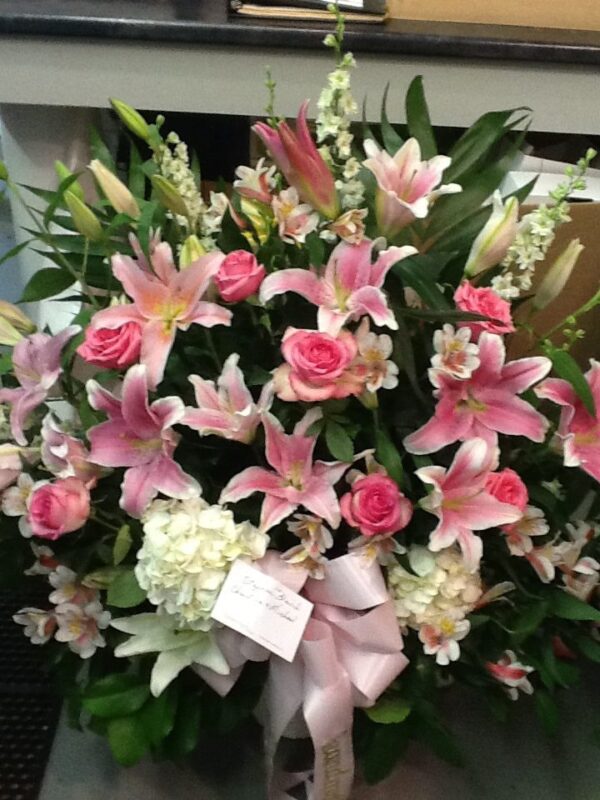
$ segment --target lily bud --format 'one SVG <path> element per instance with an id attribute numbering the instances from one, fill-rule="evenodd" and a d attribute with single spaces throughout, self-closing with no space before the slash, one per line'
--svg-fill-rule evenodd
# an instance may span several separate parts
<path id="1" fill-rule="evenodd" d="M 573 239 L 557 258 L 544 277 L 536 293 L 533 301 L 533 305 L 536 310 L 540 310 L 544 308 L 560 295 L 569 278 L 584 247 L 581 243 L 579 239 Z"/>
<path id="2" fill-rule="evenodd" d="M 129 130 L 144 141 L 148 141 L 149 137 L 149 126 L 141 114 L 132 107 L 120 100 L 111 98 L 110 101 L 112 107 L 123 123 Z"/>
<path id="3" fill-rule="evenodd" d="M 180 269 L 184 269 L 204 255 L 206 255 L 206 251 L 197 236 L 191 234 L 184 242 L 181 249 L 179 260 L 179 265 Z"/>
<path id="4" fill-rule="evenodd" d="M 168 179 L 161 175 L 153 175 L 151 178 L 152 185 L 155 190 L 159 200 L 163 206 L 176 215 L 187 217 L 189 213 L 187 206 L 184 200 L 173 183 L 171 183 Z"/>
<path id="5" fill-rule="evenodd" d="M 83 236 L 91 241 L 98 241 L 102 236 L 102 227 L 98 219 L 92 210 L 77 196 L 68 190 L 64 196 L 66 204 L 71 214 L 75 227 Z"/>
<path id="6" fill-rule="evenodd" d="M 465 266 L 465 277 L 472 277 L 494 266 L 502 261 L 515 238 L 518 228 L 518 202 L 516 198 L 511 196 L 504 204 L 500 195 L 497 191 L 493 198 L 493 211 L 487 222 L 474 241 Z"/>
<path id="7" fill-rule="evenodd" d="M 89 167 L 106 198 L 115 211 L 129 215 L 132 219 L 138 219 L 141 213 L 138 205 L 134 197 L 126 185 L 97 159 L 91 162 Z"/>
<path id="8" fill-rule="evenodd" d="M 24 338 L 19 331 L 4 318 L 0 317 L 0 345 L 14 346 Z"/>
<path id="9" fill-rule="evenodd" d="M 36 326 L 29 317 L 28 317 L 16 306 L 6 301 L 0 300 L 0 318 L 8 323 L 21 333 L 30 334 L 36 331 Z"/>
<path id="10" fill-rule="evenodd" d="M 73 174 L 63 162 L 56 160 L 54 164 L 55 171 L 61 183 L 66 179 L 72 176 Z M 70 192 L 82 201 L 84 200 L 84 193 L 82 188 L 78 181 L 74 181 L 69 186 L 67 191 Z"/>

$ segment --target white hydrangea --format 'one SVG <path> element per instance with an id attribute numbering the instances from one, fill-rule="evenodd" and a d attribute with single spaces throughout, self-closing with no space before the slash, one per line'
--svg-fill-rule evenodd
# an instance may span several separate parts
<path id="1" fill-rule="evenodd" d="M 143 518 L 144 538 L 143 545 L 137 555 L 138 561 L 135 572 L 139 584 L 147 593 L 148 599 L 158 607 L 159 612 L 174 616 L 182 628 L 208 631 L 212 625 L 210 614 L 222 585 L 232 564 L 237 558 L 244 557 L 254 560 L 263 557 L 270 539 L 248 522 L 236 523 L 232 511 L 217 505 L 209 505 L 200 498 L 188 500 L 157 500 L 150 504 Z"/>
<path id="2" fill-rule="evenodd" d="M 395 608 L 396 615 L 403 630 L 410 628 L 418 630 L 425 624 L 441 628 L 449 618 L 457 622 L 472 611 L 483 592 L 479 572 L 471 573 L 466 570 L 464 561 L 459 550 L 453 547 L 434 553 L 422 546 L 412 546 L 408 555 L 411 573 L 398 563 L 388 569 L 388 579 L 389 589 Z"/>

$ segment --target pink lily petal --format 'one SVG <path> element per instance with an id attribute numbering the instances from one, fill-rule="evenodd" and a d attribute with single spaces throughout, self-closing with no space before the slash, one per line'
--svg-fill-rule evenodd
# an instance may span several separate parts
<path id="1" fill-rule="evenodd" d="M 337 529 L 341 521 L 341 515 L 336 494 L 332 486 L 326 484 L 320 481 L 315 481 L 313 486 L 309 483 L 302 499 L 302 505 L 309 511 L 318 516 L 323 518 L 333 529 Z"/>
<path id="2" fill-rule="evenodd" d="M 122 492 L 120 503 L 120 507 L 130 516 L 134 518 L 140 518 L 147 507 L 152 500 L 158 494 L 154 484 L 155 476 L 154 471 L 144 466 L 131 467 L 126 472 L 121 486 Z"/>
<path id="3" fill-rule="evenodd" d="M 112 269 L 115 276 L 121 282 L 126 293 L 132 298 L 139 313 L 145 318 L 150 319 L 160 316 L 162 307 L 168 304 L 170 293 L 167 285 L 141 269 L 134 259 L 116 253 L 112 258 Z"/>
<path id="4" fill-rule="evenodd" d="M 364 286 L 355 291 L 349 299 L 348 304 L 348 308 L 353 311 L 355 315 L 362 314 L 370 315 L 376 325 L 388 327 L 393 330 L 398 330 L 398 324 L 391 309 L 388 307 L 386 298 L 381 290 L 373 286 Z"/>
<path id="5" fill-rule="evenodd" d="M 148 392 L 147 371 L 145 366 L 141 364 L 131 367 L 128 371 L 123 382 L 122 393 L 122 414 L 125 422 L 133 433 L 141 439 L 150 439 L 156 435 L 157 423 L 155 418 L 150 411 L 148 401 Z"/>
<path id="6" fill-rule="evenodd" d="M 566 380 L 550 378 L 546 380 L 534 389 L 537 396 L 541 399 L 547 399 L 561 406 L 575 406 L 577 401 L 577 397 L 571 385 Z"/>
<path id="7" fill-rule="evenodd" d="M 509 392 L 519 394 L 546 377 L 551 368 L 551 364 L 550 360 L 544 357 L 527 358 L 520 359 L 506 365 L 502 371 L 502 388 Z"/>
<path id="8" fill-rule="evenodd" d="M 284 498 L 280 498 L 272 495 L 266 495 L 261 509 L 260 528 L 264 533 L 269 530 L 295 511 L 298 506 Z"/>
<path id="9" fill-rule="evenodd" d="M 519 520 L 522 516 L 522 512 L 516 507 L 499 501 L 485 492 L 481 492 L 470 501 L 466 500 L 462 501 L 460 507 L 460 518 L 463 525 L 470 530 L 484 530 L 494 527 L 510 524 Z"/>
<path id="10" fill-rule="evenodd" d="M 132 304 L 123 304 L 103 309 L 95 313 L 91 321 L 91 325 L 95 328 L 117 328 L 130 322 L 135 322 L 142 325 L 146 319 L 140 313 L 137 307 Z"/>
<path id="11" fill-rule="evenodd" d="M 256 492 L 262 492 L 266 494 L 270 494 L 275 490 L 281 489 L 281 480 L 278 475 L 263 468 L 259 467 L 249 467 L 244 470 L 233 478 L 227 485 L 222 492 L 219 501 L 222 504 L 229 502 L 236 502 L 247 497 Z"/>
<path id="12" fill-rule="evenodd" d="M 176 329 L 173 325 L 166 327 L 162 320 L 158 319 L 146 323 L 142 329 L 142 334 L 140 360 L 147 367 L 147 378 L 149 388 L 153 389 L 157 387 L 162 380 L 170 351 L 176 335 Z"/>
<path id="13" fill-rule="evenodd" d="M 212 433 L 225 432 L 229 431 L 230 425 L 230 419 L 228 415 L 221 411 L 214 409 L 203 409 L 187 408 L 181 422 L 191 428 L 205 434 Z"/>
<path id="14" fill-rule="evenodd" d="M 390 268 L 403 259 L 419 253 L 417 249 L 411 246 L 405 246 L 399 247 L 393 246 L 380 253 L 376 261 L 371 268 L 371 284 L 378 288 L 382 287 L 386 276 Z"/>
<path id="15" fill-rule="evenodd" d="M 322 295 L 321 282 L 317 275 L 312 271 L 304 269 L 285 269 L 268 275 L 261 284 L 259 296 L 261 303 L 265 303 L 275 296 L 288 292 L 292 292 L 300 295 L 316 306 L 322 303 Z"/>
<path id="16" fill-rule="evenodd" d="M 506 356 L 506 351 L 504 343 L 501 336 L 484 331 L 481 335 L 478 341 L 480 365 L 476 372 L 478 383 L 483 384 L 498 380 L 503 369 Z"/>
<path id="17" fill-rule="evenodd" d="M 220 408 L 220 400 L 215 386 L 214 381 L 208 380 L 196 375 L 190 375 L 189 378 L 194 387 L 195 396 L 197 405 L 205 409 L 210 408 L 216 410 Z"/>
<path id="18" fill-rule="evenodd" d="M 161 453 L 161 442 L 159 438 L 152 446 L 140 446 L 140 441 L 131 430 L 124 420 L 111 420 L 95 426 L 89 431 L 88 436 L 91 445 L 90 462 L 106 467 L 133 467 L 148 464 Z"/>
<path id="19" fill-rule="evenodd" d="M 341 312 L 327 308 L 326 306 L 319 306 L 317 317 L 317 324 L 319 332 L 327 333 L 332 336 L 337 337 L 340 332 L 351 315 L 350 312 Z"/>
<path id="20" fill-rule="evenodd" d="M 14 392 L 10 417 L 11 432 L 15 440 L 19 445 L 24 446 L 28 443 L 24 431 L 24 427 L 28 418 L 30 413 L 36 409 L 47 398 L 47 392 L 44 388 L 27 390 L 23 389 L 5 390 L 0 390 L 0 401 L 5 402 L 9 400 L 8 391 Z"/>
<path id="21" fill-rule="evenodd" d="M 121 417 L 121 401 L 110 392 L 92 379 L 87 382 L 86 387 L 89 402 L 92 408 L 106 413 L 110 417 Z"/>
<path id="22" fill-rule="evenodd" d="M 165 242 L 160 242 L 152 249 L 151 264 L 151 268 L 144 257 L 148 273 L 151 269 L 161 282 L 168 284 L 177 273 L 173 260 L 170 246 Z"/>
<path id="23" fill-rule="evenodd" d="M 446 494 L 458 487 L 462 488 L 466 485 L 470 485 L 474 488 L 483 488 L 488 473 L 496 469 L 498 464 L 498 454 L 496 449 L 488 446 L 485 441 L 476 438 L 466 442 L 459 448 L 450 467 L 446 473 L 444 483 L 444 490 Z"/>
<path id="24" fill-rule="evenodd" d="M 231 311 L 215 303 L 204 301 L 199 301 L 196 306 L 193 312 L 188 315 L 182 322 L 186 325 L 193 323 L 201 324 L 205 327 L 213 327 L 217 325 L 231 326 L 232 315 Z"/>
<path id="25" fill-rule="evenodd" d="M 153 463 L 152 470 L 154 478 L 154 486 L 156 490 L 170 497 L 178 499 L 190 499 L 199 495 L 200 491 L 200 487 L 196 480 L 186 474 L 180 466 L 170 457 L 163 455 Z"/>
<path id="26" fill-rule="evenodd" d="M 472 425 L 472 414 L 465 412 L 459 414 L 447 415 L 437 414 L 419 429 L 405 438 L 403 443 L 406 450 L 411 453 L 418 454 L 426 454 L 435 452 L 456 441 L 464 439 Z"/>
<path id="27" fill-rule="evenodd" d="M 349 294 L 353 292 L 360 287 L 369 284 L 371 280 L 371 253 L 373 244 L 369 239 L 364 239 L 358 244 L 353 245 L 341 241 L 332 252 L 326 268 L 325 279 L 330 286 L 338 286 Z"/>
<path id="28" fill-rule="evenodd" d="M 477 413 L 478 420 L 489 428 L 508 435 L 522 435 L 536 442 L 543 442 L 549 425 L 548 420 L 522 399 L 503 391 L 488 390 L 480 393 L 480 398 L 487 408 Z"/>
<path id="29" fill-rule="evenodd" d="M 238 412 L 242 412 L 249 409 L 253 403 L 253 398 L 245 383 L 243 374 L 241 370 L 238 366 L 239 359 L 239 355 L 235 353 L 228 357 L 224 365 L 222 373 L 218 381 L 219 388 L 226 392 L 233 409 Z"/>
<path id="30" fill-rule="evenodd" d="M 459 545 L 462 553 L 465 565 L 468 571 L 474 572 L 478 569 L 483 553 L 483 543 L 480 537 L 472 533 L 470 530 L 462 529 L 457 539 Z"/>

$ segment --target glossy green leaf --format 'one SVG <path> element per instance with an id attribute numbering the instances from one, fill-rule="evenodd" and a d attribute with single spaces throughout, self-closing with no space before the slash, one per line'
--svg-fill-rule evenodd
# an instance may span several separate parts
<path id="1" fill-rule="evenodd" d="M 558 728 L 559 722 L 559 714 L 557 705 L 549 693 L 543 689 L 537 689 L 534 695 L 534 699 L 536 712 L 546 732 L 550 735 L 555 734 Z"/>
<path id="2" fill-rule="evenodd" d="M 521 643 L 536 631 L 549 612 L 548 604 L 542 601 L 538 601 L 526 607 L 520 612 L 516 622 L 512 626 L 513 633 L 512 637 L 515 643 Z"/>
<path id="3" fill-rule="evenodd" d="M 428 160 L 437 154 L 437 146 L 424 93 L 422 76 L 416 76 L 410 84 L 406 97 L 406 116 L 408 129 L 411 136 L 416 138 L 420 144 L 422 159 Z"/>
<path id="4" fill-rule="evenodd" d="M 115 760 L 122 766 L 128 767 L 134 765 L 147 753 L 149 746 L 146 729 L 142 718 L 136 715 L 132 715 L 111 719 L 108 724 L 107 731 L 108 742 Z"/>
<path id="5" fill-rule="evenodd" d="M 404 285 L 414 289 L 422 300 L 430 309 L 441 310 L 449 310 L 453 307 L 438 287 L 434 279 L 421 270 L 419 264 L 418 257 L 411 256 L 398 262 L 392 267 L 392 271 L 400 277 Z"/>
<path id="6" fill-rule="evenodd" d="M 35 239 L 28 239 L 13 247 L 6 252 L 1 255 L 0 259 L 0 265 L 14 258 L 31 243 Z"/>
<path id="7" fill-rule="evenodd" d="M 577 395 L 581 400 L 586 408 L 592 416 L 596 415 L 595 401 L 588 383 L 580 367 L 571 355 L 566 351 L 556 348 L 551 345 L 544 347 L 547 356 L 551 359 L 554 372 L 561 378 L 569 382 Z"/>
<path id="8" fill-rule="evenodd" d="M 401 457 L 397 448 L 386 431 L 379 427 L 375 432 L 376 450 L 376 458 L 386 469 L 388 473 L 399 485 L 403 485 L 404 472 Z"/>
<path id="9" fill-rule="evenodd" d="M 373 733 L 367 749 L 362 761 L 363 773 L 366 782 L 371 785 L 379 782 L 390 774 L 406 750 L 410 739 L 410 725 L 388 725 L 377 727 Z"/>
<path id="10" fill-rule="evenodd" d="M 140 720 L 143 724 L 147 738 L 152 746 L 158 746 L 174 729 L 178 700 L 178 683 L 172 683 L 157 697 L 149 698 L 139 713 Z"/>
<path id="11" fill-rule="evenodd" d="M 411 712 L 412 707 L 411 703 L 402 697 L 394 696 L 384 696 L 373 706 L 365 710 L 367 715 L 374 722 L 385 725 L 402 723 L 407 719 Z"/>
<path id="12" fill-rule="evenodd" d="M 119 529 L 113 547 L 113 564 L 116 566 L 120 564 L 125 558 L 131 549 L 132 541 L 130 526 L 126 524 Z"/>
<path id="13" fill-rule="evenodd" d="M 385 88 L 382 101 L 381 114 L 381 133 L 384 146 L 388 153 L 393 155 L 401 148 L 404 143 L 402 137 L 398 134 L 389 121 L 386 110 L 387 104 L 387 100 L 389 89 L 389 82 Z"/>
<path id="14" fill-rule="evenodd" d="M 164 750 L 167 756 L 174 759 L 182 758 L 193 752 L 197 745 L 200 731 L 201 719 L 201 705 L 199 696 L 195 694 L 181 698 L 177 708 L 172 731 L 164 743 Z"/>
<path id="15" fill-rule="evenodd" d="M 354 454 L 354 449 L 352 440 L 342 425 L 328 419 L 325 430 L 325 438 L 328 449 L 335 459 L 346 462 L 351 462 Z"/>
<path id="16" fill-rule="evenodd" d="M 28 282 L 24 289 L 20 302 L 32 302 L 53 297 L 71 286 L 75 283 L 75 278 L 66 270 L 59 268 L 50 267 L 41 269 L 34 273 Z"/>
<path id="17" fill-rule="evenodd" d="M 110 584 L 108 588 L 107 599 L 107 604 L 119 608 L 131 608 L 141 604 L 146 598 L 146 592 L 139 586 L 133 570 L 126 570 L 119 573 Z"/>
<path id="18" fill-rule="evenodd" d="M 110 152 L 96 128 L 92 127 L 90 134 L 90 147 L 93 158 L 100 161 L 109 169 L 116 174 L 116 165 Z"/>
<path id="19" fill-rule="evenodd" d="M 149 685 L 139 677 L 129 674 L 111 674 L 96 681 L 85 691 L 82 702 L 84 709 L 95 716 L 106 718 L 118 717 L 132 714 L 139 710 L 150 696 Z"/>
<path id="20" fill-rule="evenodd" d="M 568 593 L 559 589 L 555 589 L 552 594 L 551 601 L 551 610 L 554 615 L 563 619 L 600 622 L 600 610 Z"/>
<path id="21" fill-rule="evenodd" d="M 600 643 L 594 639 L 588 634 L 580 634 L 575 639 L 575 644 L 580 653 L 590 660 L 600 664 Z"/>

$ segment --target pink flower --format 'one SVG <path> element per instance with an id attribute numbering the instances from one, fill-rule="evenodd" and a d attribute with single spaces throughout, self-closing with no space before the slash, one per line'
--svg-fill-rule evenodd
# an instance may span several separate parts
<path id="1" fill-rule="evenodd" d="M 423 508 L 439 518 L 439 523 L 430 536 L 429 548 L 435 552 L 445 549 L 456 542 L 460 545 L 467 567 L 474 571 L 481 560 L 482 550 L 482 540 L 473 531 L 485 530 L 517 521 L 522 516 L 518 508 L 501 502 L 492 496 L 485 488 L 490 472 L 497 467 L 498 453 L 497 448 L 489 446 L 483 439 L 473 438 L 460 446 L 449 469 L 438 466 L 423 467 L 414 473 L 425 483 L 434 488 L 420 503 Z"/>
<path id="2" fill-rule="evenodd" d="M 104 467 L 126 467 L 120 505 L 131 516 L 140 517 L 147 505 L 160 492 L 175 499 L 188 499 L 196 496 L 201 491 L 196 481 L 185 473 L 172 457 L 180 436 L 170 429 L 184 417 L 185 410 L 182 400 L 177 397 L 165 397 L 148 404 L 148 385 L 146 368 L 141 364 L 128 369 L 123 382 L 121 400 L 92 380 L 87 383 L 88 398 L 92 408 L 107 413 L 109 420 L 89 429 L 88 436 L 91 446 L 90 461 Z"/>
<path id="3" fill-rule="evenodd" d="M 141 328 L 141 346 L 140 361 L 147 367 L 149 388 L 155 388 L 162 379 L 166 362 L 176 335 L 177 330 L 187 330 L 192 323 L 210 327 L 220 324 L 231 325 L 231 312 L 213 303 L 200 300 L 225 257 L 222 253 L 216 252 L 203 256 L 180 272 L 176 269 L 170 246 L 163 242 L 156 244 L 151 254 L 151 271 L 145 259 L 137 260 L 118 254 L 112 257 L 112 270 L 134 303 L 115 306 L 97 312 L 92 319 L 91 327 L 95 329 L 117 328 L 134 321 Z"/>
<path id="4" fill-rule="evenodd" d="M 385 237 L 392 238 L 403 228 L 417 219 L 422 219 L 427 216 L 430 205 L 439 195 L 460 192 L 462 188 L 456 184 L 440 185 L 443 173 L 452 162 L 448 156 L 436 156 L 428 161 L 421 161 L 421 150 L 417 140 L 410 137 L 393 156 L 380 149 L 373 140 L 366 140 L 363 144 L 368 157 L 363 163 L 375 176 L 378 186 L 376 197 L 376 212 L 378 228 Z"/>
<path id="5" fill-rule="evenodd" d="M 237 250 L 228 254 L 222 262 L 214 278 L 215 283 L 221 297 L 225 302 L 232 303 L 244 300 L 251 295 L 257 292 L 266 274 L 264 266 L 260 264 L 252 253 L 242 250 Z"/>
<path id="6" fill-rule="evenodd" d="M 286 122 L 280 123 L 276 130 L 261 122 L 254 125 L 253 129 L 263 142 L 277 165 L 290 185 L 296 188 L 302 200 L 308 203 L 329 219 L 336 219 L 339 215 L 339 201 L 332 173 L 320 154 L 310 135 L 306 119 L 308 100 L 301 107 L 298 115 L 295 134 Z"/>
<path id="7" fill-rule="evenodd" d="M 412 516 L 412 505 L 399 489 L 394 480 L 385 474 L 375 472 L 355 479 L 351 486 L 351 491 L 343 496 L 340 501 L 341 513 L 349 525 L 358 529 L 363 536 L 390 535 L 406 527 Z"/>
<path id="8" fill-rule="evenodd" d="M 470 322 L 460 322 L 458 327 L 467 327 L 471 330 L 473 341 L 477 341 L 483 331 L 498 334 L 505 334 L 514 332 L 515 328 L 512 321 L 510 303 L 503 299 L 491 289 L 487 287 L 476 288 L 466 279 L 457 289 L 454 295 L 454 299 L 458 308 L 466 312 L 477 314 L 490 318 L 490 321 Z"/>
<path id="9" fill-rule="evenodd" d="M 88 489 L 82 481 L 74 477 L 70 477 L 50 483 L 45 483 L 34 490 L 28 500 L 27 521 L 34 535 L 44 539 L 55 540 L 67 533 L 77 530 L 84 525 L 90 515 L 90 497 Z"/>
<path id="10" fill-rule="evenodd" d="M 85 340 L 77 349 L 77 353 L 87 362 L 103 368 L 121 370 L 134 364 L 139 360 L 141 348 L 141 326 L 136 322 L 132 321 L 115 328 L 102 328 L 90 326 L 85 330 Z"/>
<path id="11" fill-rule="evenodd" d="M 369 315 L 375 324 L 396 330 L 398 325 L 382 290 L 386 274 L 394 264 L 417 252 L 413 247 L 393 247 L 378 254 L 375 263 L 371 263 L 373 242 L 365 238 L 360 244 L 353 245 L 342 242 L 333 249 L 323 276 L 319 275 L 315 269 L 288 269 L 273 273 L 266 278 L 261 286 L 260 299 L 264 303 L 277 295 L 291 291 L 300 295 L 318 307 L 318 329 L 335 336 L 349 319 L 356 320 L 365 315 Z"/>
<path id="12" fill-rule="evenodd" d="M 348 369 L 357 354 L 357 344 L 352 334 L 343 330 L 337 337 L 311 330 L 299 330 L 291 327 L 286 330 L 282 343 L 282 353 L 287 363 L 278 368 L 274 374 L 274 386 L 276 394 L 283 400 L 290 401 L 318 402 L 328 399 L 345 397 L 351 394 L 360 394 L 364 383 L 362 375 L 355 375 Z"/>
<path id="13" fill-rule="evenodd" d="M 275 166 L 267 167 L 264 166 L 264 158 L 261 158 L 254 169 L 247 166 L 240 166 L 236 168 L 235 174 L 237 179 L 234 181 L 233 185 L 238 194 L 248 199 L 263 203 L 269 205 L 271 201 L 271 195 L 274 183 L 273 175 L 275 171 Z"/>
<path id="14" fill-rule="evenodd" d="M 435 655 L 437 665 L 446 666 L 451 662 L 457 661 L 460 656 L 460 647 L 458 642 L 467 636 L 470 630 L 470 622 L 464 619 L 456 620 L 448 616 L 442 619 L 439 625 L 424 624 L 419 630 L 418 636 L 423 645 L 423 650 L 426 655 Z"/>
<path id="15" fill-rule="evenodd" d="M 234 477 L 223 490 L 219 503 L 236 502 L 257 492 L 265 494 L 261 512 L 261 529 L 265 532 L 290 515 L 300 506 L 315 515 L 322 518 L 334 529 L 338 527 L 341 519 L 338 499 L 333 487 L 349 466 L 340 462 L 313 462 L 313 453 L 317 436 L 307 436 L 306 430 L 321 415 L 319 410 L 306 414 L 290 435 L 285 434 L 279 421 L 270 414 L 264 414 L 263 421 L 266 437 L 266 458 L 273 470 L 260 467 L 249 467 Z"/>
<path id="16" fill-rule="evenodd" d="M 570 467 L 578 466 L 598 481 L 600 481 L 600 421 L 598 415 L 600 411 L 600 363 L 591 359 L 591 368 L 585 375 L 596 405 L 596 414 L 592 415 L 585 407 L 569 383 L 560 379 L 548 379 L 535 389 L 537 396 L 562 406 L 557 435 L 563 446 L 565 466 Z"/>
<path id="17" fill-rule="evenodd" d="M 243 374 L 238 366 L 239 354 L 232 354 L 225 362 L 221 376 L 217 379 L 217 387 L 212 381 L 193 375 L 188 378 L 194 386 L 198 408 L 187 407 L 181 423 L 197 431 L 202 436 L 213 434 L 228 439 L 248 443 L 252 441 L 261 419 L 261 415 L 270 408 L 273 392 L 272 383 L 266 383 L 256 404 L 245 383 Z"/>
<path id="18" fill-rule="evenodd" d="M 10 420 L 12 433 L 17 443 L 26 446 L 27 441 L 23 431 L 28 415 L 44 401 L 62 372 L 60 362 L 61 352 L 66 343 L 81 330 L 79 326 L 71 326 L 54 336 L 42 333 L 36 333 L 19 341 L 13 351 L 13 364 L 14 374 L 20 384 L 19 388 L 0 388 L 0 403 L 7 402 L 12 405 Z"/>
<path id="19" fill-rule="evenodd" d="M 431 453 L 457 441 L 464 441 L 477 437 L 483 438 L 491 444 L 497 444 L 497 433 L 524 436 L 532 441 L 543 442 L 549 422 L 529 404 L 516 396 L 547 375 L 552 364 L 546 357 L 535 357 L 516 360 L 505 365 L 505 348 L 501 336 L 484 332 L 479 339 L 479 366 L 467 380 L 460 380 L 434 369 L 430 370 L 430 379 L 436 387 L 435 393 L 438 399 L 434 417 L 418 430 L 403 441 L 408 452 L 419 454 Z"/>
<path id="20" fill-rule="evenodd" d="M 78 478 L 91 488 L 95 483 L 102 470 L 96 465 L 89 462 L 90 454 L 82 441 L 64 432 L 56 418 L 50 412 L 43 420 L 41 433 L 42 437 L 41 456 L 44 464 L 50 472 L 61 478 L 74 477 Z"/>
<path id="21" fill-rule="evenodd" d="M 487 492 L 501 502 L 516 506 L 521 512 L 525 511 L 529 498 L 527 487 L 517 473 L 508 467 L 498 472 L 490 473 L 487 479 L 485 487 Z"/>
<path id="22" fill-rule="evenodd" d="M 295 188 L 291 187 L 273 196 L 271 205 L 278 227 L 279 237 L 285 242 L 292 244 L 303 244 L 308 234 L 317 229 L 319 220 L 318 215 L 308 203 L 300 203 L 298 193 Z"/>
<path id="23" fill-rule="evenodd" d="M 533 687 L 527 677 L 530 673 L 534 671 L 533 667 L 521 664 L 518 660 L 514 652 L 510 650 L 506 650 L 502 657 L 496 662 L 486 662 L 486 668 L 492 676 L 506 687 L 508 696 L 513 700 L 517 700 L 519 688 L 525 694 L 533 694 Z"/>

